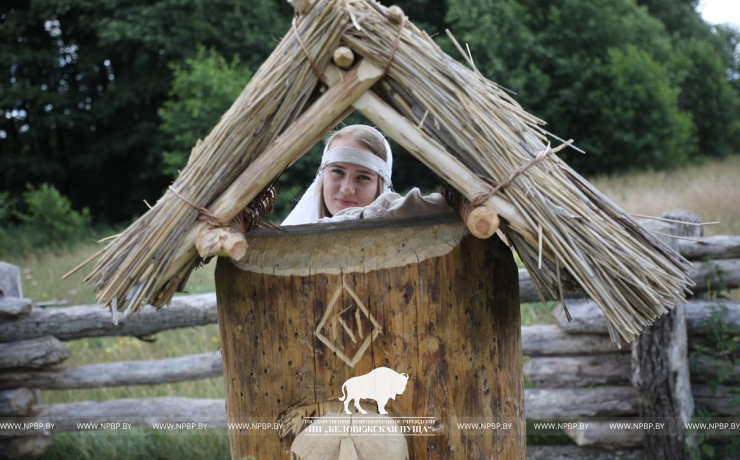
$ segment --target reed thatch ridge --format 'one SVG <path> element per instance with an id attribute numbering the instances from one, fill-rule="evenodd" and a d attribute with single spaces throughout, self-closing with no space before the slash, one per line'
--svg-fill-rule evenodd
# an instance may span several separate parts
<path id="1" fill-rule="evenodd" d="M 346 115 L 358 109 L 472 204 L 492 207 L 501 215 L 501 226 L 528 269 L 539 290 L 556 299 L 567 290 L 580 290 L 599 305 L 609 322 L 611 337 L 617 343 L 620 336 L 627 341 L 682 299 L 692 283 L 686 274 L 690 263 L 662 243 L 558 158 L 548 144 L 542 121 L 525 112 L 503 89 L 479 75 L 467 57 L 471 70 L 444 53 L 424 32 L 373 0 L 293 0 L 297 13 L 293 26 L 211 133 L 194 147 L 189 162 L 168 192 L 145 214 L 98 253 L 99 259 L 86 281 L 95 286 L 98 302 L 131 316 L 147 303 L 159 307 L 168 303 L 200 260 L 193 243 L 199 232 L 214 224 L 231 221 L 264 189 Z M 362 59 L 344 75 L 331 62 L 332 53 L 342 44 Z"/>

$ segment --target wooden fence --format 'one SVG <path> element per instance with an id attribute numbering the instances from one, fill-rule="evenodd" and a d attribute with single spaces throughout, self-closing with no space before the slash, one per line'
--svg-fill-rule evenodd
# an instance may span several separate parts
<path id="1" fill-rule="evenodd" d="M 170 306 L 159 311 L 146 307 L 139 317 L 128 319 L 119 317 L 114 325 L 110 313 L 96 305 L 35 309 L 31 300 L 22 297 L 18 267 L 0 263 L 0 424 L 0 457 L 23 458 L 41 455 L 51 442 L 50 434 L 80 429 L 78 422 L 117 423 L 124 420 L 134 426 L 152 427 L 153 423 L 195 421 L 208 422 L 208 428 L 227 428 L 224 400 L 171 397 L 138 398 L 43 405 L 38 390 L 70 389 L 170 383 L 222 376 L 222 363 L 217 352 L 148 361 L 115 362 L 75 366 L 60 365 L 71 354 L 62 341 L 101 336 L 144 336 L 170 329 L 217 323 L 216 294 L 187 295 L 175 298 Z M 620 351 L 608 339 L 605 320 L 594 304 L 580 298 L 565 302 L 574 320 L 567 322 L 560 306 L 553 311 L 558 324 L 522 327 L 523 353 L 529 357 L 524 364 L 525 377 L 536 387 L 524 390 L 527 422 L 589 421 L 589 429 L 565 429 L 578 446 L 529 446 L 527 459 L 642 459 L 645 439 L 641 431 L 612 429 L 609 422 L 635 420 L 640 414 L 639 390 L 631 386 L 633 366 L 629 345 Z M 695 263 L 690 275 L 696 284 L 695 293 L 721 288 L 740 287 L 740 236 L 717 236 L 680 241 L 679 251 Z M 740 406 L 731 403 L 737 387 L 719 386 L 713 394 L 706 382 L 714 375 L 735 373 L 723 384 L 739 385 L 740 366 L 734 364 L 734 371 L 706 359 L 691 375 L 691 390 L 695 407 L 725 417 L 740 417 Z M 690 300 L 685 309 L 685 324 L 690 346 L 706 343 L 707 322 L 717 301 Z M 539 302 L 537 294 L 526 271 L 519 270 L 521 302 Z M 740 301 L 722 301 L 727 308 L 726 323 L 740 324 Z M 54 423 L 53 431 L 46 429 L 45 423 Z"/>

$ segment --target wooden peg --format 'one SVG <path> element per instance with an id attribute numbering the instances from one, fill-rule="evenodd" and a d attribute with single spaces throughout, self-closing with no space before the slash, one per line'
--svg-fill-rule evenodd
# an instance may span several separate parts
<path id="1" fill-rule="evenodd" d="M 495 209 L 487 204 L 475 207 L 471 206 L 467 208 L 467 214 L 465 217 L 466 224 L 471 233 L 478 238 L 485 239 L 490 238 L 499 229 L 500 221 L 498 214 Z"/>
<path id="2" fill-rule="evenodd" d="M 353 64 L 354 60 L 354 54 L 351 49 L 345 46 L 340 46 L 334 51 L 333 58 L 334 63 L 341 68 L 348 68 Z"/>
<path id="3" fill-rule="evenodd" d="M 200 233 L 196 239 L 195 244 L 197 250 L 201 258 L 206 258 L 216 256 L 227 256 L 235 260 L 239 260 L 246 254 L 247 248 L 247 243 L 244 234 L 237 229 L 230 227 L 209 227 Z"/>
<path id="4" fill-rule="evenodd" d="M 396 23 L 400 23 L 402 22 L 404 18 L 404 14 L 403 10 L 399 6 L 395 5 L 388 7 L 388 15 L 391 21 L 395 22 Z"/>

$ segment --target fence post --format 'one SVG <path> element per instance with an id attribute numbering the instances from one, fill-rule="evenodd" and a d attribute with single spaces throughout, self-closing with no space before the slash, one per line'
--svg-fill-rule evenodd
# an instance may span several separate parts
<path id="1" fill-rule="evenodd" d="M 3 261 L 0 261 L 0 297 L 22 297 L 20 270 L 18 267 Z"/>
<path id="2" fill-rule="evenodd" d="M 643 331 L 634 344 L 632 351 L 632 382 L 638 392 L 638 402 L 640 415 L 644 422 L 665 423 L 661 428 L 648 429 L 645 433 L 646 458 L 684 459 L 690 457 L 685 447 L 687 440 L 684 422 L 689 422 L 694 412 L 694 400 L 691 392 L 689 368 L 685 308 L 685 302 L 678 302 L 673 310 L 659 319 L 649 328 Z M 642 222 L 643 226 L 652 232 L 672 248 L 678 252 L 678 239 L 671 236 L 683 236 L 700 237 L 702 232 L 702 227 L 651 220 Z M 673 220 L 696 223 L 700 223 L 701 219 L 693 213 L 677 210 L 664 213 L 662 217 Z"/>
<path id="3" fill-rule="evenodd" d="M 16 318 L 30 313 L 32 307 L 30 299 L 22 299 L 22 291 L 20 269 L 16 266 L 0 261 L 0 321 L 8 320 L 12 321 Z M 5 433 L 0 434 L 0 459 L 11 459 L 40 457 L 45 453 L 51 442 L 48 431 L 39 430 L 39 434 L 14 437 Z M 17 388 L 0 392 L 0 417 L 18 418 L 31 416 L 35 407 L 40 405 L 40 392 L 36 390 L 30 390 L 26 388 Z"/>

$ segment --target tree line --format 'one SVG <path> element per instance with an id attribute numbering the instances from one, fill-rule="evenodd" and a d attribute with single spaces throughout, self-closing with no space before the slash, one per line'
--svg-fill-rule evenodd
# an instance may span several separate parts
<path id="1" fill-rule="evenodd" d="M 0 10 L 0 65 L 3 69 L 0 85 L 0 214 L 6 223 L 22 221 L 29 195 L 46 183 L 62 193 L 76 210 L 88 209 L 93 220 L 109 223 L 126 222 L 145 211 L 143 200 L 156 201 L 184 164 L 196 140 L 206 136 L 289 28 L 293 10 L 285 0 L 47 0 L 11 1 Z M 583 174 L 616 173 L 645 168 L 670 168 L 705 157 L 722 157 L 740 152 L 740 30 L 709 25 L 695 12 L 696 0 L 404 0 L 396 2 L 419 27 L 425 30 L 452 56 L 463 60 L 444 34 L 449 28 L 460 43 L 467 43 L 480 73 L 515 93 L 515 99 L 527 110 L 549 122 L 548 130 L 562 138 L 573 138 L 587 154 L 563 150 L 564 159 Z M 303 161 L 283 174 L 278 209 L 282 214 L 315 173 L 319 152 L 311 152 L 315 164 Z M 413 184 L 432 185 L 409 158 L 400 155 L 393 182 L 402 190 Z"/>

